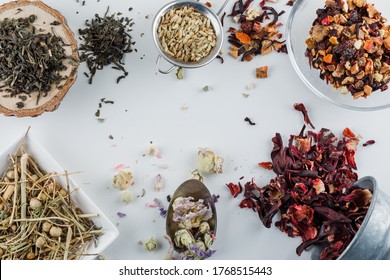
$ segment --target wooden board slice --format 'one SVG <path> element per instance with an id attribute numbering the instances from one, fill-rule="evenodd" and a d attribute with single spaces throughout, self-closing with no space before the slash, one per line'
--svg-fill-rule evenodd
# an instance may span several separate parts
<path id="1" fill-rule="evenodd" d="M 64 17 L 56 10 L 39 1 L 20 0 L 20 1 L 6 3 L 0 6 L 0 20 L 15 18 L 25 18 L 35 14 L 37 18 L 33 25 L 38 29 L 37 33 L 46 33 L 50 32 L 62 38 L 65 44 L 64 48 L 67 56 L 73 56 L 77 61 L 79 60 L 77 48 L 77 43 L 71 30 L 68 26 Z M 38 92 L 33 92 L 28 95 L 23 93 L 28 99 L 23 101 L 24 107 L 20 108 L 15 104 L 21 101 L 18 97 L 9 97 L 9 93 L 3 87 L 0 93 L 0 113 L 9 116 L 25 117 L 28 116 L 37 116 L 47 111 L 53 111 L 57 108 L 69 89 L 76 80 L 78 64 L 68 58 L 64 63 L 68 68 L 61 72 L 61 76 L 67 76 L 68 78 L 60 82 L 60 85 L 52 85 L 51 91 L 45 96 L 40 96 L 38 104 L 37 103 Z M 59 22 L 59 25 L 50 25 L 55 21 Z"/>

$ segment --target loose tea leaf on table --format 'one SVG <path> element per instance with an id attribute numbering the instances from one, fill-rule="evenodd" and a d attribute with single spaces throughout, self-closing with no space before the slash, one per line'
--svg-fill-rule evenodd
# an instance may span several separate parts
<path id="1" fill-rule="evenodd" d="M 33 25 L 37 18 L 34 14 L 26 18 L 11 19 L 7 18 L 0 22 L 0 81 L 3 88 L 6 87 L 5 91 L 10 93 L 9 97 L 14 97 L 18 96 L 22 100 L 17 104 L 18 108 L 24 108 L 23 98 L 26 99 L 25 94 L 29 95 L 34 92 L 38 92 L 37 105 L 42 94 L 45 97 L 55 84 L 57 86 L 67 77 L 60 74 L 68 68 L 63 62 L 67 59 L 73 59 L 65 54 L 64 43 L 61 37 L 49 32 L 43 33 Z"/>
<path id="2" fill-rule="evenodd" d="M 123 72 L 123 74 L 117 78 L 117 83 L 128 75 L 127 71 L 124 67 L 123 59 L 125 54 L 132 52 L 132 47 L 134 43 L 130 34 L 133 23 L 132 19 L 125 17 L 118 17 L 118 14 L 107 15 L 108 9 L 103 18 L 96 13 L 94 19 L 85 21 L 86 28 L 78 30 L 83 41 L 81 44 L 79 49 L 81 53 L 80 56 L 81 61 L 86 62 L 89 70 L 89 83 L 91 84 L 95 75 L 97 70 L 101 70 L 106 66 L 113 64 L 112 68 Z"/>

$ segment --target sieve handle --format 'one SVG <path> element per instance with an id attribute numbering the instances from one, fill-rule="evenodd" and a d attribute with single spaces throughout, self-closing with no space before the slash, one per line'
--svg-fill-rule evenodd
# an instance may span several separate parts
<path id="1" fill-rule="evenodd" d="M 168 70 L 162 70 L 159 65 L 160 64 L 161 56 L 159 55 L 156 62 L 156 68 L 160 73 L 165 74 L 170 74 L 168 73 L 172 72 L 173 68 L 174 70 L 176 66 L 175 65 L 171 66 Z"/>
<path id="2" fill-rule="evenodd" d="M 226 0 L 216 14 L 218 17 L 220 14 L 223 10 L 230 0 Z"/>

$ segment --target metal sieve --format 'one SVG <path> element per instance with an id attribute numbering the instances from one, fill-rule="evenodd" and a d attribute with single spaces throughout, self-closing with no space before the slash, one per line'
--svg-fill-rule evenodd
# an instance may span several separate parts
<path id="1" fill-rule="evenodd" d="M 157 70 L 161 73 L 166 74 L 170 73 L 175 67 L 190 68 L 198 68 L 206 65 L 212 61 L 220 52 L 222 47 L 223 41 L 223 30 L 221 22 L 218 17 L 219 14 L 230 0 L 226 0 L 223 5 L 217 13 L 214 13 L 211 9 L 204 5 L 196 1 L 174 1 L 167 4 L 160 9 L 156 15 L 154 19 L 152 27 L 153 35 L 153 39 L 156 46 L 159 52 L 159 55 L 156 62 L 156 66 Z M 162 18 L 165 14 L 171 10 L 182 6 L 190 6 L 196 8 L 197 10 L 208 18 L 209 18 L 215 32 L 216 38 L 217 39 L 216 44 L 211 51 L 209 55 L 203 58 L 196 62 L 185 62 L 181 60 L 178 60 L 170 56 L 165 53 L 161 44 L 158 38 L 158 28 L 160 24 Z M 168 62 L 173 65 L 168 70 L 162 70 L 159 65 L 162 57 Z"/>

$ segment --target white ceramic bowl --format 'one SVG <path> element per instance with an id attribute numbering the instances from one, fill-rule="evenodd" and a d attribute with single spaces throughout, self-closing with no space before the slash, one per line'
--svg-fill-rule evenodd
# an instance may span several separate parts
<path id="1" fill-rule="evenodd" d="M 316 17 L 316 10 L 324 7 L 326 0 L 297 0 L 293 7 L 288 20 L 286 28 L 287 34 L 287 46 L 291 62 L 298 75 L 307 86 L 317 95 L 321 98 L 342 107 L 353 110 L 368 111 L 383 109 L 390 107 L 390 89 L 383 92 L 379 90 L 375 91 L 367 98 L 359 98 L 355 100 L 350 93 L 343 94 L 338 90 L 334 88 L 319 77 L 320 73 L 318 69 L 311 68 L 308 59 L 305 55 L 306 47 L 305 40 L 309 37 L 309 32 Z M 389 1 L 368 0 L 369 3 L 373 3 L 377 9 L 381 12 L 384 17 L 390 18 Z"/>
<path id="2" fill-rule="evenodd" d="M 107 217 L 88 196 L 73 179 L 71 175 L 69 175 L 69 187 L 72 192 L 71 198 L 77 207 L 81 209 L 83 213 L 89 213 L 98 214 L 99 217 L 91 218 L 95 225 L 103 230 L 103 234 L 97 238 L 96 246 L 92 245 L 84 252 L 85 256 L 81 257 L 81 259 L 94 259 L 96 255 L 101 253 L 118 237 L 119 233 L 118 229 L 115 227 Z M 35 159 L 39 166 L 46 172 L 55 172 L 59 174 L 63 174 L 64 170 L 46 150 L 29 136 L 27 136 L 25 144 L 25 150 L 31 157 Z M 0 153 L 0 172 L 2 175 L 6 171 L 10 164 L 9 155 L 16 153 L 23 137 L 20 138 Z M 66 178 L 60 175 L 57 179 L 59 184 L 64 187 L 66 186 Z"/>

